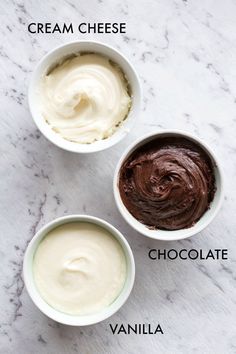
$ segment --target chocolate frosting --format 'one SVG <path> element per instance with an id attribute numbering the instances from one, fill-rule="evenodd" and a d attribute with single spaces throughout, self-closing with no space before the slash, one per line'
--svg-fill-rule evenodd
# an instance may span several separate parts
<path id="1" fill-rule="evenodd" d="M 208 208 L 214 196 L 215 190 L 215 180 L 212 162 L 210 158 L 207 154 L 200 146 L 188 139 L 176 137 L 169 137 L 165 138 L 158 138 L 140 147 L 131 154 L 121 167 L 119 177 L 119 189 L 122 200 L 129 212 L 138 220 L 142 223 L 151 228 L 157 229 L 176 230 L 191 227 L 198 221 Z"/>

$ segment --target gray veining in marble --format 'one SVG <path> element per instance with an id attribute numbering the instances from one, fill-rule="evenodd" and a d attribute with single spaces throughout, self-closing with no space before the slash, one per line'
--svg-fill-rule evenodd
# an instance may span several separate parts
<path id="1" fill-rule="evenodd" d="M 126 353 L 157 354 L 236 354 L 236 222 L 235 211 L 236 135 L 236 2 L 232 0 L 152 0 L 140 1 L 114 0 L 110 1 L 100 0 L 58 0 L 40 1 L 1 0 L 0 5 L 0 61 L 1 117 L 0 122 L 1 156 L 1 201 L 0 205 L 1 225 L 0 322 L 0 353 L 37 354 L 77 353 L 84 354 L 121 354 Z M 27 90 L 31 73 L 39 59 L 52 48 L 67 41 L 87 38 L 100 40 L 119 48 L 133 62 L 140 75 L 144 93 L 141 116 L 134 129 L 124 141 L 109 150 L 88 156 L 72 154 L 55 147 L 41 135 L 32 121 L 27 104 Z M 72 213 L 86 213 L 103 218 L 115 225 L 127 238 L 134 252 L 137 271 L 135 285 L 131 296 L 123 308 L 110 319 L 99 324 L 83 328 L 67 327 L 53 322 L 38 311 L 26 292 L 22 278 L 22 260 L 27 243 L 41 226 L 56 217 Z M 222 163 L 225 173 L 225 200 L 220 213 L 208 228 L 194 238 L 177 242 L 165 243 L 146 239 L 132 230 L 121 217 L 115 206 L 112 191 L 112 178 L 115 166 L 123 150 L 136 138 L 144 134 L 162 128 L 178 128 L 192 132 L 204 139 L 215 151 Z M 34 22 L 73 22 L 90 21 L 127 22 L 127 31 L 126 35 L 32 34 L 27 33 L 27 23 Z M 212 248 L 229 248 L 229 261 L 167 261 L 151 262 L 146 255 L 150 247 L 161 248 L 201 248 L 205 250 Z M 161 324 L 165 335 L 112 335 L 108 323 L 144 323 Z"/>

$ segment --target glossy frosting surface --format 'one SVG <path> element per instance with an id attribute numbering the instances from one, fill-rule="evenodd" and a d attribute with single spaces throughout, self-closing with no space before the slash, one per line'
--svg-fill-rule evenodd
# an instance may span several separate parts
<path id="1" fill-rule="evenodd" d="M 79 143 L 90 143 L 110 137 L 127 116 L 131 105 L 131 98 L 128 92 L 128 84 L 124 75 L 120 68 L 106 57 L 98 54 L 82 54 L 68 59 L 60 63 L 45 76 L 42 79 L 40 90 L 40 102 L 42 115 L 55 132 L 61 135 L 64 139 Z"/>
<path id="2" fill-rule="evenodd" d="M 110 305 L 116 298 L 119 294 L 124 284 L 126 277 L 126 259 L 122 248 L 116 238 L 105 229 L 95 224 L 84 222 L 71 222 L 60 226 L 50 231 L 41 242 L 38 247 L 35 254 L 33 266 L 34 278 L 36 285 L 41 295 L 48 304 L 59 311 L 73 315 L 83 315 L 95 313 Z"/>
<path id="3" fill-rule="evenodd" d="M 176 230 L 190 227 L 197 222 L 209 207 L 215 192 L 215 181 L 212 163 L 209 157 L 202 148 L 190 140 L 183 138 L 172 137 L 170 138 L 160 138 L 152 141 L 135 150 L 128 159 L 123 164 L 120 171 L 119 184 L 120 194 L 124 204 L 129 211 L 135 218 L 149 227 L 157 229 Z"/>

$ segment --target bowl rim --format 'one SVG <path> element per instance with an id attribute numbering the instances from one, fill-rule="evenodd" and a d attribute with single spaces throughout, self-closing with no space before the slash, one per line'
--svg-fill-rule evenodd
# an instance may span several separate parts
<path id="1" fill-rule="evenodd" d="M 210 224 L 217 214 L 222 204 L 224 196 L 224 178 L 222 169 L 219 163 L 219 161 L 211 147 L 200 138 L 190 132 L 178 129 L 161 129 L 150 133 L 150 132 L 137 139 L 131 144 L 127 148 L 123 153 L 116 166 L 113 181 L 113 193 L 116 205 L 121 215 L 132 228 L 143 236 L 153 239 L 164 241 L 172 241 L 179 240 L 191 237 L 199 233 Z M 159 137 L 168 135 L 173 136 L 178 136 L 191 140 L 203 148 L 214 163 L 214 170 L 218 172 L 219 179 L 217 187 L 217 193 L 219 193 L 218 201 L 216 201 L 216 205 L 214 211 L 205 221 L 201 226 L 196 227 L 197 223 L 191 227 L 183 230 L 187 230 L 184 235 L 181 235 L 180 230 L 151 230 L 146 226 L 140 222 L 135 218 L 132 215 L 125 206 L 120 196 L 118 185 L 119 175 L 120 169 L 123 163 L 134 150 L 147 142 Z M 140 225 L 141 229 L 136 225 Z M 213 200 L 214 202 L 215 194 Z"/>
<path id="2" fill-rule="evenodd" d="M 42 56 L 40 60 L 37 63 L 32 73 L 29 81 L 28 96 L 28 104 L 31 116 L 37 127 L 43 136 L 53 144 L 62 149 L 71 152 L 84 154 L 102 151 L 111 147 L 120 142 L 129 132 L 132 129 L 140 114 L 142 98 L 142 88 L 140 79 L 136 69 L 129 59 L 118 49 L 102 41 L 84 39 L 86 40 L 75 40 L 66 42 L 55 47 Z M 124 61 L 133 76 L 134 82 L 133 84 L 130 83 L 132 90 L 134 86 L 136 93 L 135 100 L 132 101 L 131 108 L 125 120 L 121 123 L 121 127 L 116 130 L 111 136 L 106 139 L 99 140 L 89 144 L 82 144 L 69 141 L 63 138 L 59 139 L 57 135 L 55 135 L 55 140 L 51 134 L 52 129 L 48 127 L 46 122 L 44 123 L 42 117 L 37 118 L 37 109 L 34 100 L 34 95 L 36 83 L 39 79 L 39 74 L 42 66 L 54 53 L 67 47 L 78 46 L 80 45 L 97 46 L 102 49 L 100 50 L 94 48 L 94 52 L 105 56 L 109 58 L 109 55 L 103 53 L 103 49 L 111 51 L 117 58 L 117 62 L 126 76 L 127 74 L 126 70 L 119 63 L 120 61 Z M 66 53 L 58 57 L 54 62 L 60 61 L 60 58 L 66 57 Z M 76 50 L 71 49 L 71 53 L 79 52 L 80 51 L 77 47 Z M 102 142 L 105 144 L 98 144 Z"/>
<path id="3" fill-rule="evenodd" d="M 25 251 L 23 263 L 23 278 L 26 289 L 31 299 L 38 309 L 48 317 L 60 323 L 73 326 L 84 326 L 96 324 L 110 317 L 118 311 L 124 304 L 127 300 L 133 288 L 135 277 L 135 263 L 133 253 L 128 242 L 122 233 L 111 224 L 100 218 L 84 214 L 71 214 L 54 219 L 46 224 L 37 231 L 30 241 Z M 71 223 L 73 222 L 86 222 L 98 225 L 109 231 L 119 243 L 125 255 L 127 264 L 126 280 L 124 286 L 114 302 L 104 309 L 97 313 L 86 315 L 72 315 L 64 313 L 54 308 L 45 302 L 38 290 L 36 285 L 33 281 L 33 263 L 32 263 L 34 255 L 40 242 L 47 234 L 51 230 L 63 224 Z M 115 303 L 119 298 L 119 302 L 116 307 L 109 310 L 110 306 Z M 54 312 L 49 314 L 48 308 Z M 38 296 L 34 296 L 36 292 Z"/>

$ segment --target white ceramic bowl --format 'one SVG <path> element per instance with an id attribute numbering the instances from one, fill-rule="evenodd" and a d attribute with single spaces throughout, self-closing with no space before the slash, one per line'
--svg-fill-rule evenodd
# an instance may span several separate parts
<path id="1" fill-rule="evenodd" d="M 169 241 L 183 239 L 195 235 L 201 231 L 213 220 L 220 208 L 223 198 L 223 178 L 221 169 L 214 153 L 204 142 L 197 137 L 189 133 L 178 130 L 167 130 L 146 135 L 134 142 L 124 153 L 119 161 L 115 172 L 113 184 L 114 197 L 118 208 L 124 218 L 135 230 L 144 235 L 154 239 Z M 123 203 L 120 195 L 118 186 L 119 174 L 120 169 L 123 163 L 131 154 L 134 150 L 148 142 L 159 137 L 184 137 L 194 142 L 204 149 L 211 159 L 213 163 L 216 182 L 216 190 L 213 201 L 211 203 L 210 207 L 195 225 L 189 228 L 171 231 L 167 230 L 151 230 L 132 216 Z"/>
<path id="2" fill-rule="evenodd" d="M 41 59 L 33 73 L 29 87 L 28 98 L 31 114 L 38 128 L 46 138 L 56 145 L 66 150 L 79 153 L 89 153 L 103 150 L 112 146 L 120 141 L 132 129 L 133 125 L 139 114 L 141 103 L 141 87 L 137 73 L 131 63 L 117 50 L 108 45 L 95 41 L 77 41 L 64 44 L 52 50 Z M 47 73 L 50 68 L 64 58 L 79 52 L 90 52 L 99 53 L 109 58 L 114 62 L 118 64 L 124 73 L 131 89 L 132 99 L 132 105 L 129 114 L 125 120 L 111 137 L 89 144 L 80 144 L 75 142 L 71 142 L 61 137 L 58 133 L 54 132 L 50 126 L 43 117 L 38 102 L 39 88 L 39 84 L 43 76 Z"/>
<path id="3" fill-rule="evenodd" d="M 39 230 L 29 243 L 24 257 L 23 272 L 24 280 L 26 288 L 31 298 L 37 307 L 46 315 L 56 321 L 64 324 L 76 326 L 82 326 L 94 324 L 104 320 L 111 316 L 120 309 L 130 295 L 133 286 L 135 274 L 135 265 L 132 251 L 126 239 L 115 227 L 103 220 L 95 217 L 84 215 L 71 215 L 58 218 L 49 223 Z M 82 315 L 84 316 L 66 314 L 59 311 L 50 306 L 41 296 L 35 284 L 33 274 L 33 261 L 35 252 L 39 244 L 49 231 L 60 225 L 72 222 L 87 222 L 96 224 L 108 230 L 118 241 L 122 247 L 126 258 L 127 270 L 126 280 L 123 288 L 121 292 L 114 302 L 100 312 L 89 315 Z"/>

